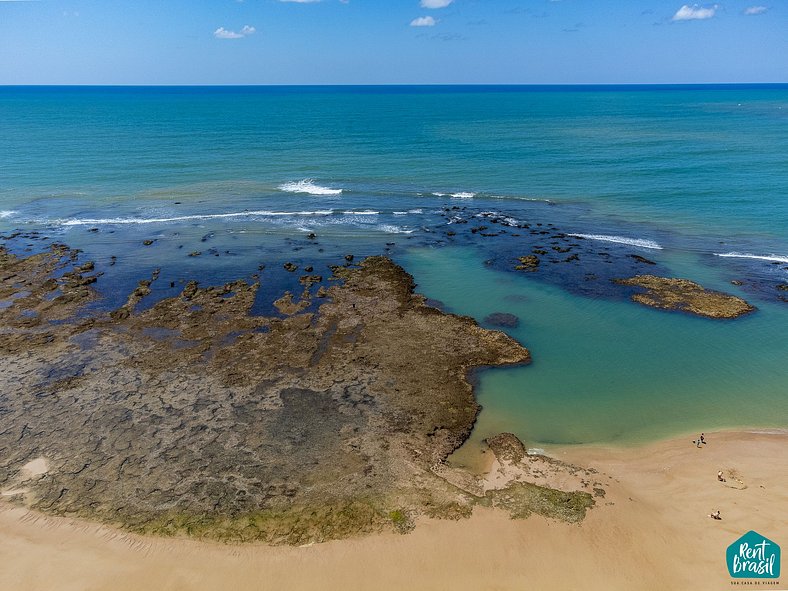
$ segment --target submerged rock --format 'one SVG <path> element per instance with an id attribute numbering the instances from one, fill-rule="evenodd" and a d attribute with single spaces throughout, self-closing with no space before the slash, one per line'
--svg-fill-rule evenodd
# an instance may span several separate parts
<path id="1" fill-rule="evenodd" d="M 655 262 L 640 255 L 634 254 L 630 254 L 629 257 L 641 263 L 651 265 L 656 265 L 656 262 Z"/>
<path id="2" fill-rule="evenodd" d="M 508 313 L 497 312 L 489 315 L 484 318 L 484 323 L 490 325 L 499 327 L 512 328 L 519 326 L 519 319 L 516 315 Z"/>
<path id="3" fill-rule="evenodd" d="M 642 288 L 646 291 L 632 295 L 632 300 L 641 304 L 657 308 L 682 311 L 711 318 L 735 318 L 754 311 L 754 307 L 739 297 L 724 293 L 705 289 L 701 285 L 685 279 L 659 277 L 651 275 L 640 275 L 626 279 L 615 279 L 614 283 Z"/>

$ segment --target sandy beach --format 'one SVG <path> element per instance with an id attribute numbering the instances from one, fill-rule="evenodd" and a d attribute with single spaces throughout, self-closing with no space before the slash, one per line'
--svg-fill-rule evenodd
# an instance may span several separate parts
<path id="1" fill-rule="evenodd" d="M 85 522 L 40 515 L 4 504 L 0 510 L 0 588 L 17 590 L 246 589 L 680 589 L 712 590 L 731 587 L 725 563 L 725 548 L 751 528 L 785 546 L 788 529 L 788 432 L 740 431 L 706 434 L 707 444 L 698 449 L 691 442 L 691 435 L 636 448 L 576 447 L 550 450 L 557 458 L 597 470 L 607 493 L 579 526 L 533 516 L 525 520 L 511 520 L 504 511 L 477 508 L 470 520 L 421 520 L 410 535 L 387 534 L 302 547 L 229 546 L 182 539 L 145 538 Z M 711 520 L 707 514 L 719 509 L 723 520 Z M 718 482 L 717 471 L 722 470 L 727 482 Z"/>

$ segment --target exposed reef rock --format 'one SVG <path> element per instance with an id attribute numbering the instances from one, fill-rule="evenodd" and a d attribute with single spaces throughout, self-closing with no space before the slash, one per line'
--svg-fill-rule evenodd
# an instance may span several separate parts
<path id="1" fill-rule="evenodd" d="M 521 461 L 525 456 L 526 452 L 525 448 L 521 441 L 514 435 L 510 433 L 502 433 L 485 441 L 498 460 L 517 463 Z"/>
<path id="2" fill-rule="evenodd" d="M 58 245 L 51 252 L 20 259 L 0 250 L 2 316 L 0 383 L 0 490 L 7 499 L 46 512 L 91 518 L 146 533 L 181 534 L 225 540 L 302 544 L 387 529 L 407 531 L 418 514 L 455 518 L 469 515 L 475 503 L 500 505 L 518 516 L 534 511 L 574 520 L 579 513 L 565 510 L 565 493 L 518 484 L 503 497 L 483 487 L 474 494 L 455 484 L 443 460 L 468 437 L 479 409 L 467 377 L 473 368 L 528 362 L 529 352 L 504 333 L 482 329 L 472 319 L 439 312 L 413 291 L 413 278 L 386 257 L 368 257 L 356 267 L 335 267 L 330 287 L 319 286 L 326 298 L 310 311 L 292 310 L 286 318 L 250 315 L 259 287 L 241 280 L 210 288 L 190 281 L 181 293 L 139 310 L 159 272 L 140 282 L 121 309 L 85 318 L 77 309 L 97 297 L 76 267 L 77 252 Z M 47 468 L 32 475 L 22 468 L 34 460 Z M 35 311 L 37 321 L 31 325 L 16 321 Z M 555 501 L 557 510 L 538 509 Z M 309 298 L 310 278 L 301 299 Z M 279 306 L 294 304 L 286 295 Z"/>
<path id="3" fill-rule="evenodd" d="M 42 345 L 53 344 L 66 339 L 84 324 L 77 322 L 57 326 L 62 322 L 75 316 L 77 310 L 95 298 L 96 294 L 91 287 L 101 274 L 88 275 L 94 268 L 93 262 L 76 265 L 79 252 L 61 244 L 52 244 L 47 251 L 24 258 L 19 258 L 0 246 L 0 352 L 7 353 L 28 352 Z M 13 391 L 17 388 L 9 384 L 7 391 Z"/>
<path id="4" fill-rule="evenodd" d="M 652 307 L 671 310 L 677 310 L 711 318 L 735 318 L 755 310 L 755 308 L 741 298 L 720 292 L 705 289 L 701 285 L 685 279 L 668 278 L 649 275 L 640 275 L 626 279 L 615 279 L 615 283 L 622 285 L 639 287 L 645 289 L 645 293 L 635 293 L 632 297 L 633 301 Z"/>
<path id="5" fill-rule="evenodd" d="M 595 505 L 594 497 L 598 489 L 604 493 L 595 470 L 582 468 L 542 455 L 529 455 L 521 441 L 512 433 L 502 433 L 485 441 L 495 457 L 489 472 L 484 475 L 473 475 L 463 470 L 442 465 L 433 470 L 447 481 L 471 495 L 477 504 L 495 507 L 508 511 L 513 518 L 526 518 L 535 513 L 551 518 L 571 522 L 579 522 L 584 518 L 587 510 Z"/>
<path id="6" fill-rule="evenodd" d="M 528 455 L 521 441 L 512 433 L 502 433 L 485 441 L 496 458 L 490 471 L 484 478 L 484 503 L 507 510 L 513 518 L 527 518 L 533 513 L 570 522 L 579 522 L 585 517 L 586 511 L 595 505 L 594 497 L 601 488 L 602 483 L 595 480 L 596 470 L 582 468 L 542 455 Z"/>
<path id="7" fill-rule="evenodd" d="M 515 266 L 515 270 L 531 271 L 536 270 L 540 263 L 539 258 L 535 255 L 526 255 L 518 258 L 519 264 Z"/>

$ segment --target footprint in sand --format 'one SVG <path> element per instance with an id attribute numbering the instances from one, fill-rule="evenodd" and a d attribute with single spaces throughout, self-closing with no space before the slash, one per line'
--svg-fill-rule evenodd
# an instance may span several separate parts
<path id="1" fill-rule="evenodd" d="M 733 469 L 727 470 L 728 477 L 727 481 L 723 483 L 725 487 L 731 488 L 737 490 L 743 490 L 748 488 L 744 481 L 742 480 L 740 475 L 737 470 Z"/>

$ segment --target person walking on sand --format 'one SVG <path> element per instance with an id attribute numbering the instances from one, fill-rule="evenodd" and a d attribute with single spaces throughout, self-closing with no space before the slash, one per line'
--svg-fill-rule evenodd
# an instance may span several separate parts
<path id="1" fill-rule="evenodd" d="M 720 470 L 717 475 L 718 481 L 722 482 L 726 482 L 726 480 L 723 475 L 723 472 Z"/>
<path id="2" fill-rule="evenodd" d="M 703 444 L 706 444 L 704 433 L 701 433 L 700 435 L 699 442 Z"/>

